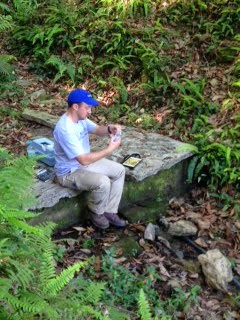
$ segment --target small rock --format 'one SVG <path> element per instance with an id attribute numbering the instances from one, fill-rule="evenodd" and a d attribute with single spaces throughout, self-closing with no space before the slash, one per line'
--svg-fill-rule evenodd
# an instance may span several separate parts
<path id="1" fill-rule="evenodd" d="M 161 235 L 161 231 L 159 226 L 158 225 L 154 225 L 155 231 L 156 238 L 157 237 Z"/>
<path id="2" fill-rule="evenodd" d="M 151 223 L 149 223 L 146 228 L 144 234 L 144 239 L 154 241 L 155 239 L 156 234 L 155 231 L 155 225 L 154 225 Z"/>
<path id="3" fill-rule="evenodd" d="M 180 282 L 175 279 L 172 279 L 167 282 L 167 283 L 171 288 L 175 288 L 182 289 L 182 287 L 180 283 Z"/>
<path id="4" fill-rule="evenodd" d="M 31 80 L 22 79 L 18 79 L 16 82 L 17 85 L 24 87 L 28 87 L 33 84 L 33 81 Z"/>
<path id="5" fill-rule="evenodd" d="M 171 246 L 168 240 L 163 237 L 159 236 L 157 236 L 158 241 L 168 248 L 171 249 Z"/>
<path id="6" fill-rule="evenodd" d="M 159 224 L 165 227 L 166 228 L 168 228 L 169 227 L 169 223 L 167 219 L 165 217 L 161 217 L 159 220 Z"/>
<path id="7" fill-rule="evenodd" d="M 230 264 L 230 263 L 227 259 L 218 249 L 213 249 L 215 250 L 209 250 L 206 254 L 202 254 L 198 256 L 198 259 L 202 267 L 202 270 L 206 278 L 207 283 L 212 287 L 220 290 L 224 292 L 228 292 L 228 288 L 227 287 L 229 282 L 231 282 L 233 278 L 232 270 Z"/>
<path id="8" fill-rule="evenodd" d="M 184 220 L 180 220 L 169 224 L 168 233 L 174 236 L 191 236 L 196 234 L 198 230 L 197 228 L 192 222 Z"/>
<path id="9" fill-rule="evenodd" d="M 38 90 L 32 93 L 30 97 L 31 102 L 35 101 L 36 100 L 43 100 L 47 98 L 47 94 L 45 89 L 41 89 L 39 90 Z"/>
<path id="10" fill-rule="evenodd" d="M 40 99 L 41 101 L 41 105 L 46 106 L 51 105 L 55 105 L 63 107 L 66 105 L 66 102 L 62 100 L 58 99 L 50 99 L 44 100 Z"/>
<path id="11" fill-rule="evenodd" d="M 218 81 L 216 78 L 213 78 L 210 82 L 211 85 L 213 86 L 217 86 L 219 82 Z"/>

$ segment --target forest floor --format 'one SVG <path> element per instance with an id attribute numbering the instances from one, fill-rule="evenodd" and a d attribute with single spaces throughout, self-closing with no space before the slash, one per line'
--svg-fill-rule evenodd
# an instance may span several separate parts
<path id="1" fill-rule="evenodd" d="M 160 284 L 156 280 L 152 285 L 159 293 L 160 298 L 164 300 L 170 297 L 173 290 L 169 281 L 175 279 L 183 290 L 188 290 L 197 284 L 201 285 L 202 289 L 197 299 L 190 309 L 179 312 L 176 316 L 180 319 L 215 319 L 240 319 L 240 312 L 239 290 L 232 285 L 228 293 L 221 292 L 207 285 L 197 262 L 197 252 L 186 243 L 182 243 L 182 250 L 184 254 L 184 259 L 192 261 L 192 267 L 186 266 L 181 266 L 176 262 L 176 258 L 165 248 L 143 240 L 143 236 L 146 225 L 142 223 L 129 225 L 125 230 L 117 231 L 111 228 L 101 235 L 90 226 L 76 226 L 57 235 L 59 245 L 64 245 L 66 249 L 63 255 L 63 259 L 59 266 L 66 266 L 80 259 L 85 259 L 95 255 L 95 278 L 101 281 L 101 259 L 106 249 L 119 240 L 121 233 L 128 237 L 134 235 L 142 250 L 140 254 L 130 257 L 125 257 L 123 251 L 119 249 L 115 258 L 116 263 L 130 270 L 134 270 L 135 274 L 144 274 L 147 266 L 152 265 L 159 273 L 161 280 Z M 182 219 L 189 220 L 194 215 L 196 224 L 198 228 L 198 235 L 194 239 L 195 243 L 205 250 L 217 248 L 231 261 L 233 271 L 238 280 L 240 276 L 240 223 L 233 209 L 223 210 L 214 198 L 210 197 L 207 190 L 202 187 L 198 187 L 182 199 L 172 199 L 165 215 L 175 221 Z M 51 114 L 60 116 L 65 110 L 64 101 L 68 87 L 64 88 L 48 79 L 37 77 L 29 71 L 27 59 L 18 63 L 17 74 L 19 80 L 26 81 L 30 84 L 22 88 L 22 93 L 10 95 L 6 92 L 6 98 L 0 104 L 0 108 L 7 108 L 12 111 L 0 118 L 0 135 L 1 145 L 17 156 L 26 154 L 26 141 L 34 136 L 49 135 L 51 130 L 41 125 L 11 116 L 16 111 L 21 110 L 22 106 L 19 102 L 31 98 L 31 94 L 41 89 L 45 89 L 52 98 L 61 102 L 58 106 L 54 103 L 47 106 L 32 100 L 29 107 L 35 110 L 47 111 Z M 226 73 L 224 68 L 215 69 L 211 71 L 212 85 L 206 90 L 215 91 L 216 95 L 212 94 L 213 99 L 223 99 L 225 88 L 218 88 L 218 83 L 225 83 Z M 88 238 L 99 245 L 93 247 L 83 248 L 83 244 Z M 96 111 L 92 116 L 93 120 L 101 121 L 101 117 Z M 60 239 L 67 236 L 74 238 L 74 242 L 66 241 Z M 160 120 L 164 110 L 159 110 L 157 116 Z M 222 121 L 222 119 L 214 117 L 212 121 Z M 161 133 L 168 134 L 163 129 Z M 210 77 L 210 68 L 208 72 Z"/>

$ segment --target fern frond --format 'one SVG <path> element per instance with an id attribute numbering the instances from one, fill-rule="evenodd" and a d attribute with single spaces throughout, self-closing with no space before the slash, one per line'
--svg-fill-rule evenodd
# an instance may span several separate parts
<path id="1" fill-rule="evenodd" d="M 74 81 L 75 73 L 75 68 L 73 64 L 69 63 L 65 63 L 59 56 L 55 55 L 51 55 L 49 59 L 45 62 L 45 65 L 50 65 L 54 67 L 58 73 L 55 75 L 54 82 L 56 82 L 65 75 L 67 74 L 71 79 L 73 81 Z"/>
<path id="2" fill-rule="evenodd" d="M 63 61 L 59 56 L 55 55 L 51 55 L 49 59 L 44 63 L 47 65 L 51 65 L 55 67 L 62 76 L 63 73 L 66 69 L 65 63 Z"/>
<path id="3" fill-rule="evenodd" d="M 124 313 L 119 311 L 117 308 L 111 307 L 109 310 L 109 315 L 110 319 L 119 320 L 127 320 L 131 319 L 129 317 L 129 315 L 125 314 Z"/>
<path id="4" fill-rule="evenodd" d="M 2 252 L 6 246 L 6 242 L 10 239 L 5 238 L 5 239 L 0 240 L 0 254 L 2 254 Z"/>
<path id="5" fill-rule="evenodd" d="M 35 161 L 33 159 L 26 157 L 16 157 L 0 170 L 0 198 L 3 203 L 9 208 L 19 209 L 22 208 L 23 204 L 27 207 L 27 205 L 34 202 L 33 194 L 30 192 L 30 188 L 33 182 L 34 170 Z"/>
<path id="6" fill-rule="evenodd" d="M 11 76 L 12 76 L 14 69 L 12 65 L 6 61 L 2 60 L 0 55 L 0 75 L 1 75 L 6 78 L 10 77 Z M 1 33 L 1 29 L 0 31 Z"/>
<path id="7" fill-rule="evenodd" d="M 100 282 L 96 283 L 90 282 L 89 285 L 84 292 L 83 299 L 83 300 L 85 303 L 96 304 L 100 301 L 101 298 L 105 287 L 103 282 Z"/>
<path id="8" fill-rule="evenodd" d="M 52 251 L 47 251 L 49 252 L 44 252 L 42 256 L 40 268 L 39 273 L 39 278 L 41 286 L 44 288 L 48 282 L 56 277 L 56 274 L 54 265 L 54 261 Z"/>
<path id="9" fill-rule="evenodd" d="M 66 69 L 67 73 L 73 82 L 74 82 L 76 72 L 75 70 L 75 66 L 73 64 L 69 63 L 68 63 L 66 67 Z"/>
<path id="10" fill-rule="evenodd" d="M 0 15 L 0 32 L 5 32 L 3 31 L 11 30 L 13 28 L 14 24 L 11 16 L 9 15 L 5 15 L 7 16 Z"/>
<path id="11" fill-rule="evenodd" d="M 31 309 L 28 310 L 28 312 L 36 312 L 44 314 L 47 314 L 49 317 L 49 319 L 59 319 L 58 316 L 58 312 L 52 308 L 49 302 L 45 301 L 45 299 L 39 295 L 35 294 L 34 294 L 31 292 L 25 292 L 21 297 L 22 301 L 26 302 L 29 305 L 27 306 L 31 306 Z"/>
<path id="12" fill-rule="evenodd" d="M 148 302 L 145 296 L 143 289 L 140 289 L 139 297 L 138 302 L 139 309 L 138 310 L 141 317 L 141 320 L 152 320 L 151 314 L 150 311 L 150 307 Z"/>
<path id="13" fill-rule="evenodd" d="M 16 285 L 21 287 L 24 291 L 29 286 L 31 282 L 34 277 L 34 274 L 29 267 L 25 266 L 24 267 L 18 263 L 18 262 L 11 259 L 11 260 L 7 262 L 9 263 L 15 267 L 15 268 L 11 270 L 11 269 L 7 271 L 9 275 L 9 279 Z"/>
<path id="14" fill-rule="evenodd" d="M 47 242 L 49 242 L 51 238 L 51 236 L 56 226 L 57 225 L 53 222 L 48 221 L 40 224 L 39 224 L 36 226 L 35 227 L 41 230 L 41 236 L 36 238 L 31 233 L 29 236 L 30 239 L 32 236 L 32 242 L 39 246 L 37 247 L 45 248 Z M 35 214 L 34 216 L 36 216 Z M 52 245 L 53 247 L 53 244 Z"/>
<path id="15" fill-rule="evenodd" d="M 27 212 L 22 210 L 15 209 L 7 209 L 5 205 L 3 205 L 0 201 L 0 217 L 1 217 L 8 220 L 9 219 L 13 218 L 17 218 L 21 220 L 24 219 L 32 218 L 36 216 L 37 215 L 31 212 Z"/>
<path id="16" fill-rule="evenodd" d="M 33 234 L 41 236 L 43 233 L 43 232 L 40 228 L 31 226 L 29 224 L 14 218 L 7 218 L 8 222 L 13 226 L 22 230 L 28 233 L 33 233 Z"/>
<path id="17" fill-rule="evenodd" d="M 9 13 L 11 11 L 10 7 L 2 2 L 0 2 L 0 11 L 7 12 Z"/>
<path id="18" fill-rule="evenodd" d="M 12 288 L 12 281 L 10 279 L 6 278 L 0 278 L 0 288 L 1 286 L 0 296 L 5 294 L 4 293 L 6 290 L 6 292 Z"/>
<path id="19" fill-rule="evenodd" d="M 22 309 L 25 311 L 29 311 L 29 310 L 37 312 L 38 310 L 34 308 L 31 304 L 27 302 L 22 300 L 23 299 L 18 299 L 18 298 L 9 293 L 4 291 L 5 292 L 0 292 L 0 301 L 4 301 L 8 302 L 8 304 L 16 310 L 18 309 Z"/>
<path id="20" fill-rule="evenodd" d="M 58 292 L 66 286 L 73 277 L 76 271 L 77 273 L 82 267 L 86 265 L 86 262 L 80 262 L 73 265 L 62 271 L 60 275 L 59 275 L 55 278 L 51 280 L 47 283 L 45 289 L 44 287 L 44 292 L 49 295 L 51 296 L 55 296 Z"/>
<path id="21" fill-rule="evenodd" d="M 192 183 L 194 179 L 194 174 L 197 164 L 199 160 L 199 158 L 200 157 L 196 156 L 192 158 L 189 164 L 188 169 L 188 182 Z"/>
<path id="22" fill-rule="evenodd" d="M 16 297 L 11 294 L 7 293 L 2 297 L 1 292 L 0 295 L 0 302 L 4 297 L 4 301 L 8 301 L 7 302 L 14 311 L 15 309 L 14 316 L 16 315 L 15 319 L 23 320 L 26 319 L 26 313 L 29 317 L 29 315 L 39 314 L 48 315 L 48 318 L 44 317 L 44 319 L 59 319 L 57 311 L 52 308 L 51 305 L 39 296 L 32 293 L 27 293 L 23 294 L 20 298 Z M 8 317 L 7 319 L 12 319 L 12 317 L 10 318 Z"/>
<path id="23" fill-rule="evenodd" d="M 1 56 L 0 54 L 0 60 L 7 62 L 12 62 L 17 60 L 17 58 L 15 56 L 11 55 L 2 54 Z"/>
<path id="24" fill-rule="evenodd" d="M 0 147 L 0 168 L 1 170 L 1 166 L 5 164 L 6 160 L 9 160 L 11 158 L 11 154 L 5 149 Z"/>
<path id="25" fill-rule="evenodd" d="M 81 306 L 81 310 L 76 314 L 79 316 L 79 319 L 82 319 L 83 316 L 94 316 L 94 319 L 101 320 L 109 320 L 111 319 L 107 316 L 103 316 L 101 312 L 94 309 L 92 308 L 94 307 L 88 306 Z"/>

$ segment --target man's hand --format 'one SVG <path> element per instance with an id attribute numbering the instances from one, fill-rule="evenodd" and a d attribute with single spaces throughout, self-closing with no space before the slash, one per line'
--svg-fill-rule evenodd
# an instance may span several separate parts
<path id="1" fill-rule="evenodd" d="M 108 126 L 110 129 L 111 134 L 115 135 L 117 132 L 121 135 L 121 125 L 115 124 L 111 124 Z"/>
<path id="2" fill-rule="evenodd" d="M 118 139 L 115 139 L 114 135 L 111 135 L 111 137 L 108 148 L 112 151 L 110 152 L 112 152 L 118 148 L 121 144 L 121 136 L 118 137 Z"/>

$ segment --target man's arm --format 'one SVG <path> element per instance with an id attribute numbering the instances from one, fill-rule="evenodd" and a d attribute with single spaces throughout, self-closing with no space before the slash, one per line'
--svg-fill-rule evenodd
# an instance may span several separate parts
<path id="1" fill-rule="evenodd" d="M 121 142 L 121 138 L 117 141 L 113 141 L 113 139 L 111 139 L 108 146 L 105 149 L 98 151 L 80 155 L 75 158 L 81 165 L 87 165 L 96 162 L 96 161 L 106 157 L 109 155 L 120 146 Z M 106 126 L 105 129 L 106 131 Z"/>
<path id="2" fill-rule="evenodd" d="M 93 132 L 93 134 L 100 136 L 103 136 L 109 134 L 114 134 L 117 132 L 115 131 L 121 132 L 121 126 L 117 124 L 111 124 L 107 126 L 99 126 L 98 124 Z"/>

